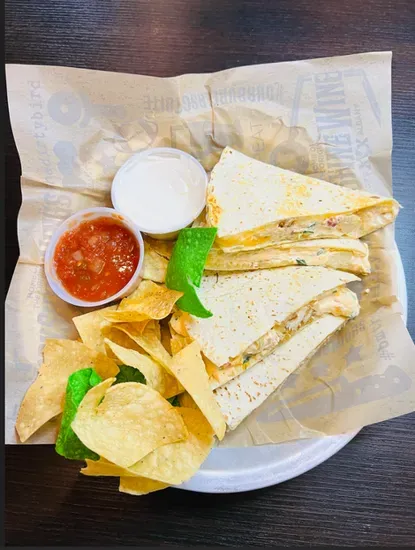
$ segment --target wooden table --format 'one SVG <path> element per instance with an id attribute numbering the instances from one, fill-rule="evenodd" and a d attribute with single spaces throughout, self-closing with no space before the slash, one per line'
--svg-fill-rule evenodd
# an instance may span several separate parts
<path id="1" fill-rule="evenodd" d="M 341 452 L 322 465 L 298 478 L 275 487 L 238 495 L 199 495 L 173 489 L 136 499 L 116 492 L 116 482 L 80 476 L 77 465 L 58 457 L 51 446 L 8 447 L 6 451 L 6 537 L 9 545 L 141 545 L 145 544 L 176 545 L 309 545 L 313 544 L 358 545 L 409 545 L 415 543 L 415 443 L 414 414 L 366 428 Z M 395 196 L 404 206 L 397 223 L 397 239 L 406 271 L 409 303 L 415 300 L 415 215 L 414 127 L 415 113 L 415 12 L 412 0 L 295 0 L 280 1 L 248 0 L 98 0 L 93 1 L 7 0 L 6 5 L 6 62 L 73 66 L 163 76 L 194 72 L 209 72 L 240 65 L 355 53 L 376 50 L 393 50 L 393 120 L 394 142 L 393 164 Z M 20 168 L 16 150 L 10 132 L 7 141 L 6 234 L 7 256 L 7 287 L 17 259 L 16 217 L 20 201 L 19 178 Z M 415 337 L 415 316 L 410 307 L 408 327 Z"/>

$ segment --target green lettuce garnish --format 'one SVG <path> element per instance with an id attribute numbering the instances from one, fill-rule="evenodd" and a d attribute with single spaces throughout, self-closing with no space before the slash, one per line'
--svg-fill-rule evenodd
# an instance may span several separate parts
<path id="1" fill-rule="evenodd" d="M 200 287 L 202 277 L 208 254 L 212 246 L 216 236 L 217 228 L 211 227 L 209 228 L 186 228 L 180 231 L 177 241 L 175 244 L 167 269 L 166 280 L 166 286 L 171 289 L 183 292 L 185 294 L 175 303 L 181 310 L 190 313 L 195 316 L 203 318 L 211 317 L 212 313 L 205 308 L 198 297 L 196 289 Z"/>
<path id="2" fill-rule="evenodd" d="M 116 375 L 114 384 L 120 383 L 131 382 L 141 383 L 142 384 L 146 384 L 146 380 L 143 374 L 137 368 L 125 365 L 119 365 L 119 373 Z"/>
<path id="3" fill-rule="evenodd" d="M 87 458 L 93 460 L 98 460 L 99 456 L 84 445 L 72 429 L 71 425 L 75 417 L 78 408 L 81 402 L 88 391 L 102 381 L 99 375 L 91 368 L 87 368 L 76 371 L 69 376 L 66 391 L 65 402 L 61 425 L 55 447 L 56 452 L 60 455 L 66 458 L 76 460 L 82 460 Z"/>
<path id="4" fill-rule="evenodd" d="M 172 406 L 176 407 L 180 407 L 180 403 L 179 398 L 177 395 L 167 399 Z"/>

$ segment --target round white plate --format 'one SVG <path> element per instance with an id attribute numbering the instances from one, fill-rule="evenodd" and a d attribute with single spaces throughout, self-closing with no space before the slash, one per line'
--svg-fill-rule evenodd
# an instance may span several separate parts
<path id="1" fill-rule="evenodd" d="M 301 440 L 280 444 L 241 448 L 217 448 L 213 450 L 199 471 L 192 479 L 178 487 L 185 490 L 208 493 L 235 493 L 263 488 L 283 482 L 304 473 L 320 464 L 332 456 L 345 446 L 360 431 L 343 435 Z M 407 292 L 404 271 L 401 258 L 398 251 L 397 256 L 398 286 L 398 297 L 403 307 L 405 323 L 407 316 Z"/>

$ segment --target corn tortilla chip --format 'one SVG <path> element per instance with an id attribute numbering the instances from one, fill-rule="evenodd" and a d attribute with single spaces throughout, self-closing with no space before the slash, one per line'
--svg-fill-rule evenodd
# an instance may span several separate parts
<path id="1" fill-rule="evenodd" d="M 158 363 L 148 356 L 140 353 L 134 350 L 128 349 L 117 344 L 108 339 L 104 340 L 112 351 L 123 364 L 136 368 L 144 375 L 147 385 L 157 391 L 167 399 L 176 395 L 179 393 L 179 386 L 176 379 L 171 375 Z"/>
<path id="2" fill-rule="evenodd" d="M 196 342 L 193 342 L 174 356 L 170 364 L 170 369 L 185 389 L 191 396 L 214 430 L 217 436 L 221 440 L 225 436 L 226 424 L 222 414 L 217 404 L 212 391 L 209 385 L 209 378 L 201 354 L 200 348 Z"/>
<path id="3" fill-rule="evenodd" d="M 110 378 L 90 390 L 82 401 L 72 424 L 72 428 L 82 442 L 90 449 L 109 461 L 121 467 L 129 467 L 160 446 L 185 439 L 188 432 L 177 408 L 173 407 L 157 392 L 146 385 L 133 382 L 122 383 L 111 386 L 115 379 Z"/>
<path id="4" fill-rule="evenodd" d="M 184 293 L 166 288 L 166 286 L 157 284 L 151 281 L 144 280 L 134 292 L 128 297 L 121 301 L 119 306 L 119 310 L 131 310 L 139 312 L 145 315 L 149 318 L 159 320 L 164 318 L 172 312 L 173 307 L 176 302 Z"/>
<path id="5" fill-rule="evenodd" d="M 214 433 L 209 423 L 204 416 L 199 410 L 182 408 L 178 408 L 178 412 L 180 413 L 189 432 L 188 437 L 182 441 L 162 446 L 150 453 L 137 463 L 130 467 L 128 470 L 140 476 L 153 479 L 172 485 L 177 485 L 189 479 L 194 475 L 205 460 L 213 447 L 214 439 Z"/>
<path id="6" fill-rule="evenodd" d="M 136 343 L 141 348 L 164 367 L 170 374 L 171 372 L 170 367 L 171 357 L 162 344 L 155 331 L 151 329 L 151 327 L 145 329 L 142 334 L 137 330 L 133 324 L 129 323 L 130 324 L 118 324 L 112 328 L 121 331 Z"/>
<path id="7" fill-rule="evenodd" d="M 24 442 L 43 425 L 57 415 L 63 412 L 66 388 L 69 376 L 75 371 L 86 368 L 93 368 L 104 379 L 117 374 L 119 370 L 115 362 L 101 353 L 95 351 L 80 342 L 69 340 L 55 340 L 51 339 L 46 341 L 44 349 L 44 362 L 40 368 L 37 378 L 27 391 L 21 405 L 16 422 L 16 427 L 20 440 Z"/>
<path id="8" fill-rule="evenodd" d="M 130 322 L 139 323 L 142 325 L 142 329 L 144 329 L 148 322 L 149 318 L 143 314 L 136 311 L 126 310 L 118 310 L 114 311 L 110 311 L 104 314 L 105 320 L 109 323 L 121 323 Z"/>
<path id="9" fill-rule="evenodd" d="M 178 396 L 180 407 L 189 408 L 199 410 L 199 409 L 195 402 L 188 392 L 183 392 Z"/>
<path id="10" fill-rule="evenodd" d="M 180 335 L 185 337 L 189 336 L 188 332 L 186 328 L 186 324 L 190 319 L 189 314 L 176 309 L 173 313 L 170 319 L 169 323 L 171 327 L 174 331 Z"/>
<path id="11" fill-rule="evenodd" d="M 163 346 L 170 355 L 171 355 L 171 349 L 170 345 L 171 335 L 169 325 L 166 319 L 165 319 L 161 321 L 160 322 L 160 336 L 161 334 L 160 340 Z"/>
<path id="12" fill-rule="evenodd" d="M 164 283 L 167 270 L 168 260 L 161 255 L 146 241 L 144 242 L 145 252 L 143 266 L 143 274 L 142 272 L 143 279 L 149 280 L 160 283 Z"/>
<path id="13" fill-rule="evenodd" d="M 161 335 L 160 322 L 156 320 L 150 320 L 146 327 L 144 331 L 147 336 L 151 333 L 152 333 L 156 336 L 159 341 L 161 342 Z M 134 325 L 133 323 L 134 328 L 137 328 L 135 323 Z"/>
<path id="14" fill-rule="evenodd" d="M 130 472 L 126 469 L 116 465 L 112 463 L 101 457 L 98 461 L 87 459 L 85 458 L 86 466 L 79 471 L 84 475 L 91 476 L 109 476 L 116 477 L 127 476 L 136 477 L 134 473 Z"/>
<path id="15" fill-rule="evenodd" d="M 168 259 L 170 258 L 174 247 L 175 241 L 173 240 L 167 241 L 156 239 L 150 238 L 152 237 L 145 236 L 145 243 L 150 245 L 151 247 L 156 253 L 165 258 Z"/>
<path id="16" fill-rule="evenodd" d="M 141 496 L 144 495 L 167 488 L 169 485 L 164 483 L 140 477 L 121 477 L 120 480 L 119 491 L 125 493 L 137 496 Z"/>
<path id="17" fill-rule="evenodd" d="M 98 352 L 105 353 L 104 339 L 101 333 L 101 329 L 111 324 L 105 317 L 107 313 L 115 311 L 116 306 L 110 306 L 105 308 L 97 310 L 75 317 L 72 319 L 80 336 L 82 341 L 85 345 Z"/>
<path id="18" fill-rule="evenodd" d="M 193 342 L 192 338 L 188 336 L 183 336 L 179 334 L 173 329 L 171 329 L 171 335 L 170 346 L 172 354 L 173 355 L 177 354 L 177 353 L 183 349 L 188 345 Z"/>

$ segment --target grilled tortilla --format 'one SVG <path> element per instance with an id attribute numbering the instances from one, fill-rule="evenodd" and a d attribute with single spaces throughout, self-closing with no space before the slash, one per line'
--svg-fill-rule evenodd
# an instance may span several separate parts
<path id="1" fill-rule="evenodd" d="M 226 252 L 216 246 L 212 248 L 208 256 L 205 268 L 207 272 L 243 271 L 281 267 L 292 265 L 322 266 L 362 275 L 370 274 L 369 252 L 366 244 L 356 239 L 316 239 L 290 243 L 253 250 L 234 252 Z M 166 259 L 170 258 L 174 242 L 170 241 L 154 241 L 146 236 L 146 242 L 150 240 L 152 249 L 160 256 Z"/>
<path id="2" fill-rule="evenodd" d="M 399 205 L 392 197 L 383 197 L 365 192 L 351 189 L 269 165 L 249 157 L 227 146 L 222 153 L 220 160 L 212 171 L 207 193 L 207 208 L 206 217 L 207 225 L 218 227 L 216 245 L 226 251 L 251 250 L 301 240 L 335 238 L 359 238 L 393 222 L 399 210 Z"/>
<path id="3" fill-rule="evenodd" d="M 233 430 L 250 414 L 262 404 L 297 368 L 305 363 L 325 342 L 331 335 L 342 327 L 348 320 L 343 317 L 337 317 L 330 314 L 326 314 L 314 320 L 297 333 L 287 342 L 276 348 L 273 352 L 250 369 L 244 372 L 226 384 L 213 391 L 229 429 Z"/>
<path id="4" fill-rule="evenodd" d="M 211 387 L 216 388 L 254 365 L 312 321 L 328 313 L 345 319 L 355 317 L 359 312 L 359 305 L 356 295 L 345 287 L 346 283 L 358 280 L 354 275 L 321 267 L 290 267 L 221 275 L 211 275 L 203 278 L 199 293 L 203 302 L 213 313 L 213 318 L 203 319 L 186 314 L 180 323 L 180 315 L 174 319 L 174 329 L 182 335 L 197 341 L 206 359 Z"/>

